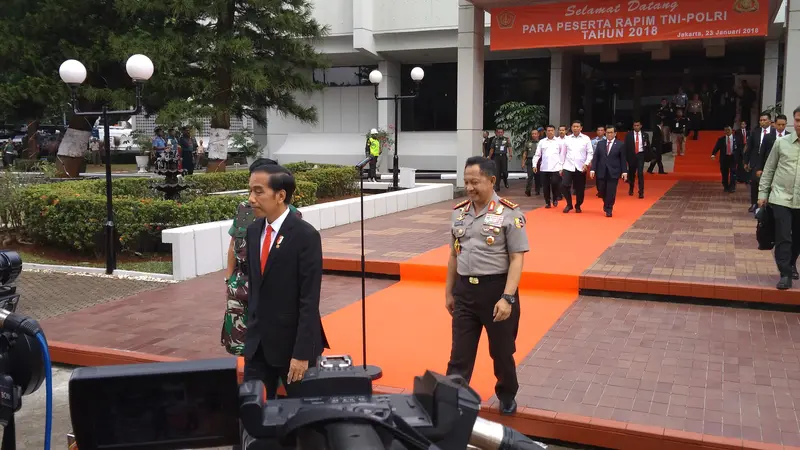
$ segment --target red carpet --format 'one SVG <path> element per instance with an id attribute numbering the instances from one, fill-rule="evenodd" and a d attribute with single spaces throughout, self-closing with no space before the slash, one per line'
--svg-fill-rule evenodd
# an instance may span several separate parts
<path id="1" fill-rule="evenodd" d="M 520 292 L 521 317 L 516 356 L 518 363 L 527 355 L 577 297 L 579 276 L 627 229 L 659 198 L 672 186 L 675 182 L 650 178 L 647 183 L 646 199 L 627 196 L 627 185 L 620 185 L 613 219 L 606 218 L 602 211 L 602 201 L 594 196 L 596 190 L 588 189 L 583 214 L 562 214 L 561 208 L 549 209 L 540 208 L 527 213 L 528 223 L 526 227 L 531 247 L 526 257 Z M 444 284 L 449 247 L 444 246 L 401 264 L 401 282 L 367 298 L 368 363 L 380 366 L 385 374 L 379 385 L 411 389 L 414 376 L 422 374 L 427 368 L 445 373 L 451 345 L 451 323 L 444 306 Z M 359 301 L 325 317 L 323 321 L 332 348 L 330 354 L 350 354 L 357 362 L 361 363 L 361 306 Z M 486 399 L 492 397 L 495 381 L 486 341 L 482 339 L 471 385 Z"/>

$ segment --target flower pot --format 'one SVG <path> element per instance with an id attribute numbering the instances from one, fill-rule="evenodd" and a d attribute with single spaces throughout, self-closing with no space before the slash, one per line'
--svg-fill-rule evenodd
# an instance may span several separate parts
<path id="1" fill-rule="evenodd" d="M 251 165 L 256 161 L 257 157 L 255 156 L 246 156 L 246 160 L 249 167 Z"/>
<path id="2" fill-rule="evenodd" d="M 138 169 L 138 173 L 145 173 L 147 172 L 147 168 L 149 161 L 149 156 L 145 155 L 138 155 L 134 158 L 136 158 L 136 162 Z"/>

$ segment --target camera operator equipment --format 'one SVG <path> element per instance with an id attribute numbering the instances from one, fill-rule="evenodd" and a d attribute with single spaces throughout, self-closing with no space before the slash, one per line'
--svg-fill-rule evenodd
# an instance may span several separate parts
<path id="1" fill-rule="evenodd" d="M 181 449 L 241 445 L 246 450 L 288 449 L 351 450 L 415 449 L 450 450 L 473 448 L 492 450 L 510 449 L 540 449 L 544 446 L 503 425 L 479 418 L 480 398 L 460 377 L 447 377 L 428 371 L 414 380 L 413 395 L 373 395 L 370 375 L 360 367 L 352 367 L 349 356 L 327 357 L 323 356 L 302 380 L 299 390 L 302 397 L 267 401 L 263 383 L 257 380 L 238 385 L 235 358 L 75 369 L 70 382 L 69 391 L 74 433 L 79 450 L 113 449 L 118 450 Z"/>
<path id="2" fill-rule="evenodd" d="M 16 445 L 14 413 L 21 408 L 21 397 L 35 392 L 45 379 L 47 392 L 46 401 L 45 450 L 50 450 L 52 419 L 52 378 L 49 355 L 45 337 L 38 323 L 34 320 L 14 312 L 21 296 L 16 293 L 16 287 L 11 285 L 19 275 L 22 269 L 22 261 L 17 253 L 0 251 L 0 424 L 3 428 L 2 450 L 14 450 Z"/>

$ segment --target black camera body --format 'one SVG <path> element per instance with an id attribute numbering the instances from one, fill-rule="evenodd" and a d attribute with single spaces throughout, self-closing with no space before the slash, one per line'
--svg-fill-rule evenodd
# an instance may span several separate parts
<path id="1" fill-rule="evenodd" d="M 69 387 L 70 407 L 75 437 L 80 450 L 113 448 L 117 450 L 179 449 L 242 445 L 245 450 L 312 448 L 317 449 L 437 448 L 443 450 L 461 450 L 467 447 L 480 407 L 480 397 L 459 377 L 446 377 L 429 371 L 415 378 L 413 395 L 373 394 L 370 378 L 361 367 L 340 363 L 350 357 L 322 357 L 316 366 L 310 369 L 299 387 L 302 397 L 267 401 L 263 383 L 259 381 L 247 381 L 238 385 L 235 358 L 168 363 L 82 368 L 74 370 Z"/>

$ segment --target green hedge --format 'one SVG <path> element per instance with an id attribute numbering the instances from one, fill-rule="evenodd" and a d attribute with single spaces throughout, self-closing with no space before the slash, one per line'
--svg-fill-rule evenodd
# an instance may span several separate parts
<path id="1" fill-rule="evenodd" d="M 143 238 L 160 242 L 160 232 L 164 229 L 233 218 L 237 204 L 246 198 L 242 196 L 207 196 L 208 193 L 248 189 L 249 171 L 231 171 L 222 173 L 200 174 L 184 177 L 189 189 L 183 191 L 180 202 L 162 200 L 161 194 L 150 188 L 159 179 L 141 178 L 117 178 L 112 181 L 114 201 L 115 222 L 123 249 L 138 249 Z M 20 219 L 23 233 L 39 243 L 86 252 L 96 251 L 102 247 L 106 213 L 105 180 L 79 180 L 22 187 L 18 194 Z M 358 173 L 354 168 L 304 163 L 297 163 L 286 166 L 296 173 L 297 187 L 293 200 L 294 206 L 301 207 L 315 204 L 318 197 L 339 197 L 353 194 Z"/>

